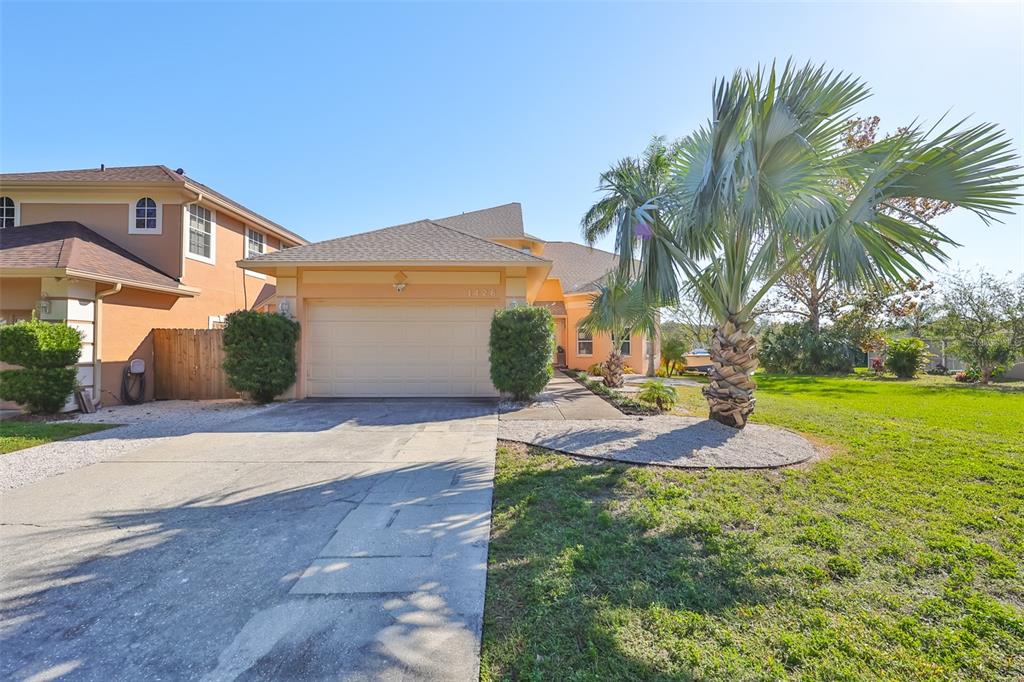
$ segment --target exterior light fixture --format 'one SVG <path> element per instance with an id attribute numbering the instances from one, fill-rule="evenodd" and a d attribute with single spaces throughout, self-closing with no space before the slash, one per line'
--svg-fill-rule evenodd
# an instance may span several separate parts
<path id="1" fill-rule="evenodd" d="M 401 293 L 406 287 L 407 278 L 402 272 L 398 272 L 394 277 L 393 287 L 397 293 Z"/>
<path id="2" fill-rule="evenodd" d="M 50 302 L 49 298 L 46 293 L 43 293 L 37 303 L 38 312 L 41 315 L 50 313 Z"/>

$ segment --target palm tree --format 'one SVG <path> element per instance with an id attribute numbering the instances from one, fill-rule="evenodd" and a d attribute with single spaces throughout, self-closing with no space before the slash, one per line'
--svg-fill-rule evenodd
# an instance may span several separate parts
<path id="1" fill-rule="evenodd" d="M 604 193 L 603 197 L 588 210 L 581 222 L 581 231 L 588 244 L 592 245 L 601 236 L 614 229 L 625 228 L 632 233 L 639 227 L 642 234 L 645 228 L 635 224 L 638 209 L 646 209 L 649 220 L 659 221 L 662 213 L 652 202 L 664 194 L 671 177 L 671 161 L 676 149 L 667 145 L 663 137 L 654 137 L 640 158 L 627 158 L 620 161 L 608 171 L 602 174 L 598 190 Z M 654 332 L 648 337 L 648 375 L 653 377 L 655 370 L 655 342 L 658 328 L 655 324 Z M 619 263 L 633 264 L 634 252 L 630 250 Z M 652 309 L 657 307 L 656 296 L 648 296 Z M 642 249 L 638 255 L 642 257 L 646 255 Z"/>
<path id="2" fill-rule="evenodd" d="M 621 340 L 634 331 L 638 331 L 651 338 L 658 331 L 657 308 L 648 304 L 639 288 L 625 279 L 614 275 L 602 284 L 599 293 L 594 296 L 591 302 L 590 312 L 580 320 L 579 327 L 592 333 L 609 333 L 612 339 L 612 349 L 605 365 L 604 380 L 605 384 L 611 387 L 621 387 L 624 383 L 623 374 L 624 362 L 621 352 Z"/>
<path id="3" fill-rule="evenodd" d="M 679 143 L 671 158 L 671 181 L 666 190 L 613 222 L 621 274 L 631 273 L 641 290 L 653 300 L 672 303 L 685 283 L 714 314 L 717 326 L 711 344 L 713 367 L 705 392 L 712 419 L 741 429 L 755 407 L 756 340 L 751 333 L 756 307 L 782 276 L 808 258 L 844 285 L 877 285 L 916 277 L 934 261 L 947 261 L 946 248 L 956 244 L 931 224 L 897 208 L 905 199 L 929 199 L 968 209 L 987 223 L 1010 211 L 1019 196 L 1021 172 L 1007 135 L 992 124 L 925 129 L 915 125 L 888 139 L 852 151 L 843 147 L 843 136 L 853 108 L 869 96 L 868 88 L 855 78 L 814 66 L 795 67 L 790 62 L 778 73 L 775 67 L 738 73 L 714 86 L 712 120 Z M 639 250 L 639 268 L 632 262 Z"/>

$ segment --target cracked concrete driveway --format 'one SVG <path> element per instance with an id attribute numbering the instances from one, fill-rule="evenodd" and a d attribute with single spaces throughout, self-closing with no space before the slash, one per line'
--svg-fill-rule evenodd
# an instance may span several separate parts
<path id="1" fill-rule="evenodd" d="M 307 401 L 283 404 L 258 415 L 223 422 L 215 428 L 146 444 L 122 456 L 11 491 L 0 497 L 2 579 L 0 637 L 0 677 L 7 679 L 169 680 L 296 679 L 477 679 L 478 673 L 497 423 L 494 405 L 480 401 Z"/>

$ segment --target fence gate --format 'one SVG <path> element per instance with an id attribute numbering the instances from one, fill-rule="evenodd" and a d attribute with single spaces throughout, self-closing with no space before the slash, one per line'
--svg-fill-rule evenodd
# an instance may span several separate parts
<path id="1" fill-rule="evenodd" d="M 154 351 L 154 395 L 156 399 L 213 399 L 238 397 L 238 393 L 229 387 L 226 376 L 221 366 L 224 358 L 223 343 L 223 329 L 153 329 Z"/>

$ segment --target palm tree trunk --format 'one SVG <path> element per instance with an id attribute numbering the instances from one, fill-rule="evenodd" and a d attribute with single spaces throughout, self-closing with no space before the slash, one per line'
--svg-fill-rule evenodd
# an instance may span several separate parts
<path id="1" fill-rule="evenodd" d="M 730 319 L 726 321 L 715 330 L 710 349 L 712 368 L 709 373 L 710 385 L 704 388 L 703 392 L 709 403 L 711 419 L 735 428 L 743 428 L 755 406 L 754 392 L 756 385 L 751 377 L 757 366 L 755 337 L 750 333 L 754 321 L 742 321 Z"/>
<path id="2" fill-rule="evenodd" d="M 604 383 L 608 386 L 614 388 L 621 388 L 624 384 L 624 359 L 620 352 L 616 349 L 611 352 L 608 359 L 605 364 Z"/>
<path id="3" fill-rule="evenodd" d="M 655 343 L 656 337 L 645 337 L 645 344 L 649 345 L 647 356 L 647 369 L 646 376 L 650 377 L 654 377 L 656 374 L 655 360 L 656 356 L 655 347 Z"/>

